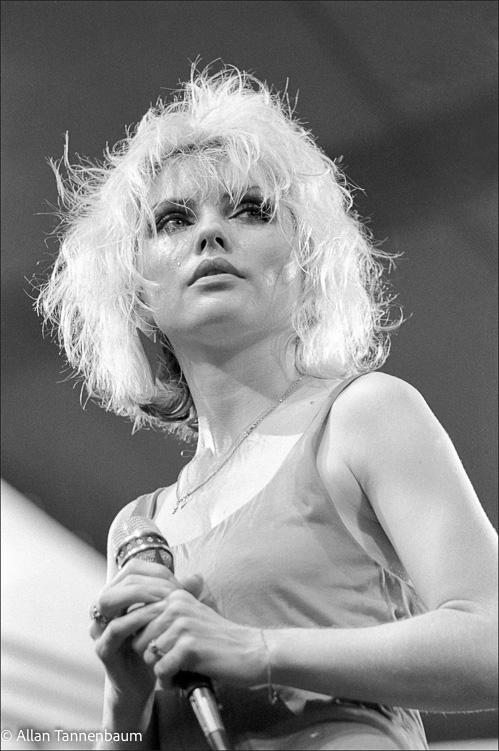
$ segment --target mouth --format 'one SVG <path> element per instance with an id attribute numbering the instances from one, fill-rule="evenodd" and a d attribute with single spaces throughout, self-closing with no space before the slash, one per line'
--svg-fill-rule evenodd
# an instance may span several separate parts
<path id="1" fill-rule="evenodd" d="M 189 282 L 189 286 L 193 284 L 201 278 L 226 274 L 241 278 L 243 278 L 243 276 L 230 262 L 223 258 L 216 258 L 212 259 L 207 259 L 201 262 L 194 272 Z"/>

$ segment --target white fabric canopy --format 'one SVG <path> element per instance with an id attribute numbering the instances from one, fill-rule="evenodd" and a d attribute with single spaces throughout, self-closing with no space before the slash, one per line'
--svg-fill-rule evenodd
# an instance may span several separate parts
<path id="1" fill-rule="evenodd" d="M 89 608 L 105 580 L 105 560 L 101 555 L 42 511 L 8 484 L 2 481 L 2 633 L 2 728 L 31 728 L 41 730 L 63 729 L 72 730 L 97 730 L 101 722 L 103 681 L 104 671 L 94 652 L 93 643 L 89 635 Z M 18 743 L 1 748 L 22 748 Z"/>

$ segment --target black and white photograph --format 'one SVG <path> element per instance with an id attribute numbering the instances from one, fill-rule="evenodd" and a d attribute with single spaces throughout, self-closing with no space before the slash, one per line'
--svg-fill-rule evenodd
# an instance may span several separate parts
<path id="1" fill-rule="evenodd" d="M 497 2 L 483 0 L 5 0 L 1 2 L 2 82 L 2 749 L 182 751 L 498 750 L 497 699 Z"/>

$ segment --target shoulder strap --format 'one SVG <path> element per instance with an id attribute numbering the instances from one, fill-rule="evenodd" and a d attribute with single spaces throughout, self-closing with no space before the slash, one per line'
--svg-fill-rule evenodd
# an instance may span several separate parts
<path id="1" fill-rule="evenodd" d="M 350 534 L 369 556 L 373 559 L 384 569 L 388 569 L 391 573 L 396 575 L 399 579 L 408 580 L 408 576 L 379 520 L 371 528 L 367 527 L 366 519 L 372 519 L 373 512 L 368 501 L 364 504 L 363 500 L 355 502 L 338 503 L 338 499 L 330 498 L 342 522 Z M 317 446 L 321 443 L 331 408 L 338 396 L 352 383 L 365 373 L 361 373 L 348 378 L 343 381 L 332 391 L 329 399 L 326 417 L 317 436 Z M 363 517 L 364 521 L 359 522 Z"/>
<path id="2" fill-rule="evenodd" d="M 159 488 L 154 493 L 144 494 L 138 498 L 130 516 L 140 516 L 153 520 L 156 511 L 157 499 L 163 488 Z"/>
<path id="3" fill-rule="evenodd" d="M 360 377 L 362 377 L 363 373 L 352 376 L 344 380 L 337 385 L 330 395 L 328 404 L 330 409 L 338 397 L 349 385 Z"/>
<path id="4" fill-rule="evenodd" d="M 141 516 L 152 520 L 156 512 L 157 500 L 163 488 L 159 488 L 155 492 L 142 495 L 138 498 L 130 516 Z M 357 374 L 346 379 L 338 384 L 331 394 L 328 403 L 328 412 L 339 395 L 346 388 L 354 381 L 363 374 Z"/>

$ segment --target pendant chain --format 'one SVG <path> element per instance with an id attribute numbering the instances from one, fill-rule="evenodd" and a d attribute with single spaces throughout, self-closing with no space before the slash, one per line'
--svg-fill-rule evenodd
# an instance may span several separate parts
<path id="1" fill-rule="evenodd" d="M 279 399 L 266 410 L 255 420 L 246 427 L 227 454 L 214 470 L 199 484 L 194 488 L 182 496 L 180 494 L 180 484 L 186 465 L 181 470 L 178 476 L 176 487 L 176 502 L 172 512 L 173 514 L 185 506 L 193 494 L 211 480 L 228 462 L 239 447 L 265 418 L 279 406 L 298 385 L 305 377 L 304 374 L 293 383 Z"/>

